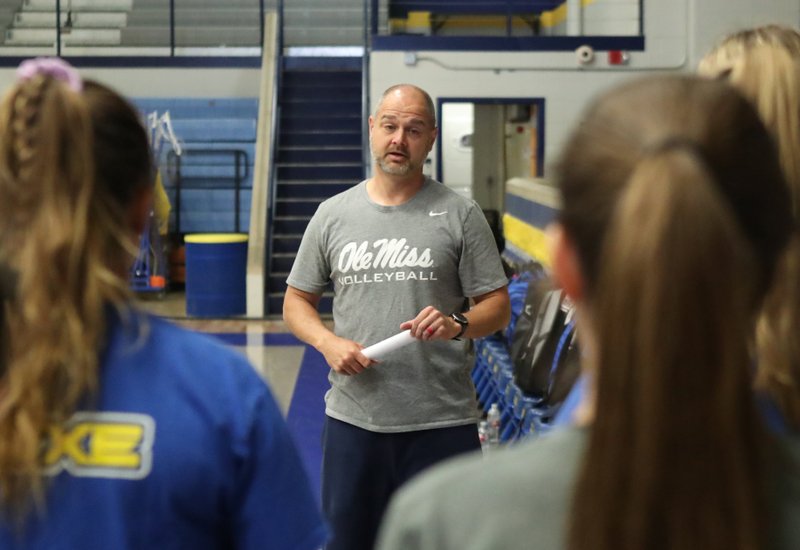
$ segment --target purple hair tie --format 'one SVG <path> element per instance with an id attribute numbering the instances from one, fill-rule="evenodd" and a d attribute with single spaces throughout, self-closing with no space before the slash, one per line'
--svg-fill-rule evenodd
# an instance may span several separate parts
<path id="1" fill-rule="evenodd" d="M 63 82 L 71 89 L 76 92 L 82 91 L 83 87 L 83 82 L 77 71 L 68 63 L 62 59 L 57 57 L 38 57 L 33 59 L 29 59 L 22 62 L 17 69 L 16 76 L 19 81 L 26 81 L 31 79 L 38 75 L 46 75 Z"/>

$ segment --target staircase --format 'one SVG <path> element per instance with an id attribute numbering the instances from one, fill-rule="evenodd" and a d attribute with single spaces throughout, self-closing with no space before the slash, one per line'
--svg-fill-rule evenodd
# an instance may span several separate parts
<path id="1" fill-rule="evenodd" d="M 274 216 L 270 236 L 267 315 L 281 315 L 286 279 L 293 264 L 303 233 L 320 202 L 360 182 L 365 177 L 362 156 L 362 131 L 367 122 L 363 120 L 361 97 L 361 58 L 313 58 L 285 57 L 280 93 L 281 111 L 279 126 L 277 169 L 277 186 L 274 196 Z M 332 292 L 325 292 L 320 303 L 320 313 L 331 313 Z"/>

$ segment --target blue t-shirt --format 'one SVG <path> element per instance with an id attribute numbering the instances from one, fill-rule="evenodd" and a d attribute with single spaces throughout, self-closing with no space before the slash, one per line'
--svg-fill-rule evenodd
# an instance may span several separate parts
<path id="1" fill-rule="evenodd" d="M 574 415 L 577 409 L 582 402 L 588 390 L 588 378 L 586 374 L 582 373 L 575 382 L 572 388 L 559 409 L 552 422 L 552 427 L 561 427 L 574 425 Z"/>
<path id="2" fill-rule="evenodd" d="M 258 548 L 309 550 L 322 546 L 327 533 L 300 460 L 275 401 L 267 387 L 243 357 L 211 339 L 148 315 L 144 324 L 135 317 L 123 324 L 111 315 L 107 348 L 102 357 L 101 386 L 95 405 L 79 412 L 64 426 L 54 429 L 45 457 L 50 479 L 44 513 L 32 515 L 22 533 L 10 524 L 0 527 L 0 548 L 49 549 L 181 549 Z"/>
<path id="3" fill-rule="evenodd" d="M 787 423 L 783 413 L 772 398 L 762 392 L 756 391 L 755 396 L 756 407 L 770 433 L 774 435 L 783 436 L 792 435 L 793 432 Z M 576 381 L 570 392 L 558 411 L 552 422 L 552 427 L 562 427 L 574 425 L 574 415 L 578 407 L 582 403 L 589 386 L 588 377 L 584 372 Z"/>

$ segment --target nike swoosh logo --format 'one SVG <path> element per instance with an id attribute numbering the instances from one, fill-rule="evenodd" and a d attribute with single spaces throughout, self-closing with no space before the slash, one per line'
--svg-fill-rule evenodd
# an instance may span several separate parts
<path id="1" fill-rule="evenodd" d="M 429 211 L 429 216 L 431 217 L 440 216 L 448 213 L 446 212 L 448 211 L 437 212 Z"/>

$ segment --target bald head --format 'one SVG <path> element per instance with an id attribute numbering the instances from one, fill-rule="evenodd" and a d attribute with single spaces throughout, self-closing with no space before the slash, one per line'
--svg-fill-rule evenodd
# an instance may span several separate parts
<path id="1" fill-rule="evenodd" d="M 406 94 L 417 95 L 422 98 L 426 111 L 429 116 L 429 120 L 431 127 L 436 128 L 436 122 L 435 107 L 431 97 L 426 91 L 414 85 L 408 84 L 398 84 L 390 87 L 383 93 L 375 111 L 376 115 L 380 111 L 386 99 L 391 96 L 399 94 Z"/>

